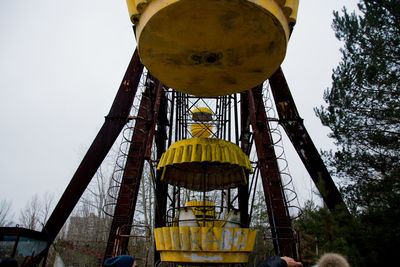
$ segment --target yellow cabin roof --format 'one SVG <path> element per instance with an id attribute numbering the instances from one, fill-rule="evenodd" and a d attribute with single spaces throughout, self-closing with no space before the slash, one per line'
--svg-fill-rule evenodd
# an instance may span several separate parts
<path id="1" fill-rule="evenodd" d="M 213 118 L 213 112 L 209 109 L 205 107 L 200 107 L 195 109 L 191 112 L 192 114 L 192 119 L 196 121 L 204 122 L 211 121 Z"/>
<path id="2" fill-rule="evenodd" d="M 205 107 L 199 107 L 197 108 L 193 110 L 192 109 L 192 114 L 194 114 L 200 112 L 212 114 L 214 113 L 209 109 Z"/>
<path id="3" fill-rule="evenodd" d="M 241 184 L 247 183 L 245 173 L 245 171 L 252 172 L 252 168 L 248 156 L 235 144 L 224 140 L 211 138 L 194 138 L 181 140 L 171 145 L 161 158 L 157 169 L 163 169 L 162 179 L 168 183 L 184 187 L 192 190 L 207 191 L 218 189 L 237 187 Z"/>

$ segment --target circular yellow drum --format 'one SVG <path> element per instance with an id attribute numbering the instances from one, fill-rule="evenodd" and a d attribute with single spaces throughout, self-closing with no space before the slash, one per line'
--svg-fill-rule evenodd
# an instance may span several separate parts
<path id="1" fill-rule="evenodd" d="M 298 0 L 177 0 L 127 0 L 131 19 L 136 26 L 136 35 L 139 52 L 142 62 L 148 70 L 164 84 L 179 91 L 198 96 L 216 96 L 230 94 L 247 90 L 261 83 L 274 73 L 284 59 L 291 25 L 295 22 L 298 4 Z"/>

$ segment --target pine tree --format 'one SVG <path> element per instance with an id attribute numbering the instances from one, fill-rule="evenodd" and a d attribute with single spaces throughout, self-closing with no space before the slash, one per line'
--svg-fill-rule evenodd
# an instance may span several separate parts
<path id="1" fill-rule="evenodd" d="M 392 256 L 396 254 L 396 248 L 400 247 L 400 227 L 398 223 L 400 199 L 400 0 L 359 0 L 359 12 L 350 13 L 345 9 L 341 12 L 334 12 L 333 27 L 339 40 L 344 41 L 344 46 L 341 50 L 342 60 L 332 74 L 333 86 L 325 91 L 324 98 L 327 105 L 316 109 L 316 113 L 323 124 L 332 130 L 331 137 L 335 140 L 337 151 L 324 153 L 333 175 L 341 179 L 348 204 L 352 204 L 355 217 L 355 225 L 351 228 L 357 233 L 358 261 L 354 266 L 379 266 L 392 265 Z"/>
<path id="2" fill-rule="evenodd" d="M 329 159 L 335 175 L 342 179 L 346 184 L 347 197 L 359 207 L 367 208 L 375 206 L 390 205 L 390 200 L 400 196 L 400 183 L 398 175 L 400 168 L 400 42 L 400 0 L 361 0 L 358 5 L 360 13 L 349 13 L 343 8 L 343 13 L 335 12 L 333 26 L 337 38 L 345 43 L 341 50 L 342 54 L 342 60 L 337 68 L 333 72 L 333 86 L 325 91 L 324 97 L 327 107 L 320 107 L 315 111 L 323 124 L 332 130 L 330 137 L 334 138 L 338 147 L 338 151 L 334 153 L 324 153 Z"/>

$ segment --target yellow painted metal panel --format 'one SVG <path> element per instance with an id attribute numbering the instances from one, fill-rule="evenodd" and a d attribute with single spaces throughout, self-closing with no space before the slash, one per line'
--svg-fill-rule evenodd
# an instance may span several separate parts
<path id="1" fill-rule="evenodd" d="M 221 249 L 222 231 L 223 229 L 219 227 L 212 227 L 210 232 L 208 233 L 207 234 L 207 242 L 210 244 L 208 250 L 216 251 L 220 251 Z"/>
<path id="2" fill-rule="evenodd" d="M 126 1 L 127 3 L 128 11 L 130 15 L 130 19 L 133 24 L 135 24 L 139 21 L 140 15 L 137 9 L 136 10 L 136 5 L 134 0 L 128 0 Z"/>
<path id="3" fill-rule="evenodd" d="M 181 140 L 172 144 L 162 156 L 157 167 L 158 171 L 163 168 L 162 180 L 170 184 L 187 188 L 193 190 L 204 191 L 236 187 L 247 183 L 245 169 L 251 173 L 253 171 L 248 156 L 235 144 L 224 140 L 212 138 L 194 138 Z M 202 182 L 204 178 L 208 179 L 206 185 Z"/>
<path id="4" fill-rule="evenodd" d="M 163 245 L 165 250 L 171 250 L 172 248 L 172 243 L 170 231 L 170 227 L 164 227 L 162 228 L 163 238 L 164 240 Z"/>
<path id="5" fill-rule="evenodd" d="M 165 250 L 164 245 L 163 231 L 162 228 L 156 228 L 154 231 L 156 246 L 157 250 Z"/>
<path id="6" fill-rule="evenodd" d="M 181 246 L 180 237 L 179 227 L 169 227 L 171 237 L 172 245 L 172 250 L 181 250 Z"/>
<path id="7" fill-rule="evenodd" d="M 165 262 L 188 263 L 209 263 L 218 264 L 229 263 L 248 263 L 249 252 L 238 252 L 234 253 L 230 252 L 223 253 L 217 252 L 180 252 L 168 251 L 160 252 L 161 261 Z"/>
<path id="8" fill-rule="evenodd" d="M 184 163 L 197 162 L 200 157 L 202 162 L 210 162 L 227 163 L 243 167 L 252 172 L 252 168 L 248 156 L 235 144 L 221 139 L 209 138 L 193 138 L 191 139 L 184 139 L 174 143 L 169 147 L 167 151 L 163 154 L 157 167 L 158 170 L 168 165 L 180 164 Z M 196 149 L 192 149 L 195 145 Z"/>
<path id="9" fill-rule="evenodd" d="M 241 252 L 251 252 L 253 249 L 256 235 L 256 231 L 246 228 L 226 228 L 206 226 L 202 227 L 189 227 L 170 227 L 156 228 L 155 230 L 156 246 L 158 251 L 198 251 Z"/>
<path id="10" fill-rule="evenodd" d="M 292 4 L 291 7 L 292 11 L 290 15 L 288 20 L 289 22 L 290 23 L 291 23 L 295 24 L 297 20 L 297 16 L 298 10 L 299 0 L 291 0 Z"/>
<path id="11" fill-rule="evenodd" d="M 185 251 L 185 250 L 190 251 L 191 249 L 191 244 L 190 231 L 190 227 L 179 227 L 180 240 L 181 244 L 181 249 Z"/>
<path id="12" fill-rule="evenodd" d="M 215 156 L 213 156 L 212 145 L 210 144 L 207 144 L 203 145 L 203 151 L 201 155 L 201 160 L 202 162 L 209 161 L 216 161 Z"/>
<path id="13" fill-rule="evenodd" d="M 240 228 L 234 228 L 234 232 L 232 249 L 233 251 L 237 251 L 242 250 L 242 249 L 245 245 L 247 240 L 247 237 L 248 229 Z"/>
<path id="14" fill-rule="evenodd" d="M 221 235 L 221 251 L 231 251 L 233 246 L 234 229 L 232 228 L 223 228 Z"/>
<path id="15" fill-rule="evenodd" d="M 152 0 L 127 0 L 128 6 L 128 10 L 131 17 L 135 10 L 138 14 L 137 10 L 140 10 L 140 13 L 144 12 L 143 11 L 148 5 L 151 1 Z M 271 0 L 274 1 L 278 4 L 278 5 L 282 7 L 291 5 L 296 7 L 297 10 L 297 8 L 299 0 Z M 164 5 L 161 7 L 165 7 L 176 1 L 164 0 L 158 0 L 160 1 L 164 1 Z M 138 21 L 132 21 L 135 25 Z M 251 0 L 248 2 L 257 2 Z M 129 6 L 132 6 L 136 9 L 133 9 Z M 264 1 L 270 1 L 270 0 L 261 0 Z"/>
<path id="16" fill-rule="evenodd" d="M 252 229 L 249 230 L 248 238 L 248 242 L 246 243 L 245 250 L 248 251 L 253 251 L 255 243 L 257 231 Z"/>
<path id="17" fill-rule="evenodd" d="M 210 227 L 164 227 L 155 229 L 155 234 L 157 250 L 160 251 L 162 261 L 189 263 L 199 262 L 208 263 L 242 263 L 248 261 L 248 256 L 254 246 L 256 231 L 245 228 L 232 228 Z M 160 236 L 165 238 L 162 245 Z M 164 237 L 169 235 L 169 239 Z"/>
<path id="18" fill-rule="evenodd" d="M 143 11 L 136 28 L 139 52 L 143 63 L 158 79 L 168 86 L 181 91 L 199 96 L 213 96 L 229 94 L 245 90 L 259 84 L 271 75 L 280 65 L 285 55 L 287 43 L 289 36 L 289 20 L 295 19 L 293 7 L 291 13 L 285 12 L 281 2 L 277 0 L 235 0 L 229 1 L 199 0 L 153 0 Z"/>
<path id="19" fill-rule="evenodd" d="M 148 6 L 148 2 L 149 2 L 151 1 L 143 0 L 135 0 L 136 8 L 139 12 L 139 13 L 143 13 L 144 9 Z"/>
<path id="20" fill-rule="evenodd" d="M 203 251 L 219 251 L 220 245 L 220 236 L 218 239 L 218 236 L 216 234 L 217 231 L 212 227 L 202 227 L 202 245 Z"/>
<path id="21" fill-rule="evenodd" d="M 283 9 L 285 15 L 288 19 L 289 23 L 295 23 L 297 18 L 297 14 L 299 1 L 297 0 L 286 0 Z"/>
<path id="22" fill-rule="evenodd" d="M 184 146 L 183 149 L 182 158 L 182 162 L 191 162 L 192 160 L 192 149 L 193 145 L 186 145 L 188 146 Z"/>
<path id="23" fill-rule="evenodd" d="M 202 249 L 202 234 L 201 227 L 190 227 L 190 239 L 191 251 L 201 251 Z"/>
<path id="24" fill-rule="evenodd" d="M 200 162 L 201 160 L 202 150 L 202 146 L 200 144 L 196 144 L 195 147 L 194 155 L 193 160 L 196 162 Z"/>

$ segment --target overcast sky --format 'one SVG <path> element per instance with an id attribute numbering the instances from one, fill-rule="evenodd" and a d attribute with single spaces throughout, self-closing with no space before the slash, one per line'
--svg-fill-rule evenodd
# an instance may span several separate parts
<path id="1" fill-rule="evenodd" d="M 102 124 L 107 114 L 136 45 L 129 18 L 125 0 L 71 0 L 67 1 L 47 0 L 0 0 L 0 7 L 0 184 L 0 199 L 11 200 L 16 222 L 19 212 L 35 194 L 42 195 L 46 192 L 54 193 L 57 202 Z M 350 11 L 356 8 L 357 0 L 300 0 L 297 24 L 290 40 L 286 57 L 282 66 L 298 109 L 308 131 L 318 149 L 333 148 L 332 142 L 327 137 L 328 129 L 323 127 L 312 110 L 323 103 L 323 91 L 331 85 L 331 73 L 340 60 L 339 49 L 341 45 L 335 38 L 331 27 L 333 10 L 341 10 L 345 4 Z M 286 143 L 286 153 L 292 175 L 302 200 L 310 197 L 310 179 L 290 144 Z"/>

